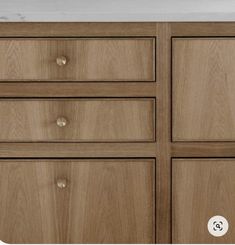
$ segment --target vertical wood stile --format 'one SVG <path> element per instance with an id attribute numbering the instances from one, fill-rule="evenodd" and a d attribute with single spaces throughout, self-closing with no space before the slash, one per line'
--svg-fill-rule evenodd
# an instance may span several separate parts
<path id="1" fill-rule="evenodd" d="M 157 108 L 157 126 L 156 124 L 157 132 L 157 163 L 156 176 L 157 180 L 156 193 L 156 205 L 157 209 L 156 228 L 156 243 L 171 243 L 171 154 L 170 150 L 171 138 L 171 71 L 171 25 L 168 23 L 162 23 L 160 24 L 156 24 L 157 48 L 156 50 L 157 54 L 157 82 L 156 86 Z"/>

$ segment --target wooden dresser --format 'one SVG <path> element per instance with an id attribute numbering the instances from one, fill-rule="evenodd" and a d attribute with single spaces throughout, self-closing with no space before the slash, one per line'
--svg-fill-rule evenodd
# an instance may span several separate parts
<path id="1" fill-rule="evenodd" d="M 0 239 L 9 243 L 235 243 L 235 77 L 235 23 L 0 23 L 0 191 Z M 209 233 L 208 228 L 210 217 L 223 216 L 229 224 L 227 233 L 218 237 Z M 223 222 L 218 228 L 225 229 Z"/>

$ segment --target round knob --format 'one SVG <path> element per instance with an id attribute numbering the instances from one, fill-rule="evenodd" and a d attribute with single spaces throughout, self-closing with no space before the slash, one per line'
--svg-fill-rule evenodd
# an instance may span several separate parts
<path id="1" fill-rule="evenodd" d="M 56 61 L 57 65 L 61 66 L 65 66 L 67 62 L 67 58 L 65 56 L 61 56 L 57 58 Z"/>
<path id="2" fill-rule="evenodd" d="M 57 124 L 57 126 L 61 127 L 65 127 L 67 124 L 67 119 L 63 117 L 59 117 L 56 122 Z"/>
<path id="3" fill-rule="evenodd" d="M 57 182 L 57 187 L 61 189 L 65 188 L 67 186 L 67 182 L 66 179 L 58 179 Z"/>

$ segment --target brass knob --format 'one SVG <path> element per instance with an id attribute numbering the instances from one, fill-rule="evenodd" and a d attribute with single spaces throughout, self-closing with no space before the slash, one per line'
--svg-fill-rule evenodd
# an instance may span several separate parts
<path id="1" fill-rule="evenodd" d="M 58 179 L 57 182 L 57 187 L 61 189 L 65 188 L 67 185 L 67 180 L 65 179 Z"/>
<path id="2" fill-rule="evenodd" d="M 65 66 L 67 62 L 67 58 L 65 56 L 61 56 L 57 58 L 56 61 L 57 65 L 61 66 Z"/>
<path id="3" fill-rule="evenodd" d="M 63 117 L 59 117 L 56 122 L 57 126 L 60 127 L 65 127 L 67 124 L 67 119 Z"/>

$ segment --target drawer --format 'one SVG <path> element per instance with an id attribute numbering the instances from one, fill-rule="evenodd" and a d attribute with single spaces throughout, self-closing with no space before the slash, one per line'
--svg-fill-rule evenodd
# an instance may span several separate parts
<path id="1" fill-rule="evenodd" d="M 174 159 L 172 165 L 173 166 L 172 173 L 173 178 L 172 183 L 172 194 L 173 215 L 172 219 L 173 225 L 173 243 L 188 244 L 207 243 L 214 244 L 218 243 L 225 244 L 235 244 L 235 215 L 234 210 L 235 196 L 234 192 L 235 186 L 235 158 L 229 159 L 230 158 L 210 159 Z"/>
<path id="2" fill-rule="evenodd" d="M 0 142 L 36 142 L 57 141 L 72 142 L 70 141 L 87 142 L 100 142 L 155 141 L 155 99 L 150 98 L 130 99 L 126 98 L 114 99 L 101 99 L 16 99 L 4 99 L 0 100 Z"/>
<path id="3" fill-rule="evenodd" d="M 102 243 L 155 243 L 155 230 L 154 232 L 155 216 L 155 160 L 147 159 L 117 159 L 81 160 L 0 160 L 0 239 L 5 242 L 12 243 L 79 243 L 83 244 Z"/>
<path id="4" fill-rule="evenodd" d="M 0 39 L 0 54 L 1 58 L 0 65 L 1 66 L 0 81 L 79 81 L 83 82 L 90 81 L 98 82 L 107 81 L 155 81 L 155 38 L 90 38 L 86 39 L 80 38 L 61 38 L 41 39 L 37 38 L 33 39 L 11 38 L 9 39 Z"/>
<path id="5" fill-rule="evenodd" d="M 235 71 L 234 67 L 235 57 L 235 38 L 173 38 L 173 100 L 172 104 L 173 110 L 173 141 L 235 141 Z"/>

